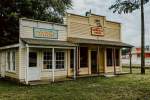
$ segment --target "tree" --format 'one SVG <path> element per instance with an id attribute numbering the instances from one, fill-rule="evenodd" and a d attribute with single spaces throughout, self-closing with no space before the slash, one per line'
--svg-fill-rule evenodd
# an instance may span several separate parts
<path id="1" fill-rule="evenodd" d="M 63 20 L 62 19 L 64 15 L 66 10 L 72 7 L 72 1 L 70 0 L 0 0 L 0 46 L 4 45 L 13 44 L 11 43 L 16 43 L 18 42 L 19 34 L 18 36 L 19 30 L 19 18 L 24 17 L 39 20 L 50 21 L 60 23 L 62 23 Z"/>
<path id="2" fill-rule="evenodd" d="M 145 31 L 144 16 L 144 6 L 143 8 L 144 4 L 145 4 L 150 1 L 148 0 L 116 0 L 115 4 L 110 7 L 109 9 L 113 9 L 114 14 L 116 12 L 118 12 L 120 15 L 122 12 L 127 13 L 132 13 L 134 10 L 142 8 L 141 9 L 141 74 L 145 74 Z"/>

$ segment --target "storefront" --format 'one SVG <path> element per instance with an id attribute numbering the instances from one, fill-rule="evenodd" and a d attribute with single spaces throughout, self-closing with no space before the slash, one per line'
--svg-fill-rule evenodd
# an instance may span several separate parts
<path id="1" fill-rule="evenodd" d="M 97 15 L 92 14 L 88 16 L 83 16 L 71 14 L 67 14 L 64 21 L 64 24 L 60 24 L 47 22 L 36 20 L 28 19 L 24 18 L 20 19 L 20 26 L 19 43 L 17 44 L 6 46 L 0 48 L 1 60 L 1 72 L 1 76 L 14 78 L 22 82 L 27 84 L 32 81 L 43 80 L 47 80 L 54 81 L 59 79 L 64 78 L 70 77 L 74 79 L 79 76 L 107 74 L 108 73 L 115 74 L 118 72 L 122 72 L 122 66 L 120 58 L 121 58 L 121 48 L 125 47 L 126 48 L 130 48 L 133 46 L 121 42 L 121 24 L 115 22 L 107 21 L 105 17 Z M 2 61 L 4 57 L 5 61 Z M 2 69 L 5 68 L 6 70 Z"/>

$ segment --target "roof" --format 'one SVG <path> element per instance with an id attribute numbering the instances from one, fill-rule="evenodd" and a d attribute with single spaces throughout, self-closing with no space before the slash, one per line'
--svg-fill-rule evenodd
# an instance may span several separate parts
<path id="1" fill-rule="evenodd" d="M 37 39 L 23 38 L 22 39 L 23 41 L 28 44 L 34 45 L 38 45 L 51 46 L 49 45 L 58 46 L 77 46 L 75 44 L 67 42 L 68 41 L 63 41 L 53 40 L 49 40 Z"/>
<path id="2" fill-rule="evenodd" d="M 21 18 L 20 19 L 20 20 L 24 20 L 28 21 L 39 22 L 43 23 L 52 24 L 63 26 L 67 26 L 67 25 L 60 23 L 52 22 L 39 20 L 31 19 L 23 17 Z"/>
<path id="3" fill-rule="evenodd" d="M 112 46 L 119 47 L 123 47 L 132 48 L 133 46 L 132 45 L 121 42 L 116 41 L 112 41 L 100 40 L 89 39 L 79 38 L 68 37 L 68 41 L 72 43 L 85 44 L 94 44 L 106 46 Z"/>
<path id="4" fill-rule="evenodd" d="M 19 47 L 19 43 L 15 44 L 9 45 L 1 47 L 0 46 L 0 50 L 7 49 L 15 48 Z"/>

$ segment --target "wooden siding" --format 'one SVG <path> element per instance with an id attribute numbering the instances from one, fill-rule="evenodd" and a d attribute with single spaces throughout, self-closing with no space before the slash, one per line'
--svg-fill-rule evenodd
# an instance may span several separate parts
<path id="1" fill-rule="evenodd" d="M 20 81 L 23 81 L 24 83 L 26 76 L 26 64 L 27 66 L 26 61 L 26 48 L 25 47 L 21 47 L 20 50 Z"/>
<path id="2" fill-rule="evenodd" d="M 87 39 L 103 40 L 114 41 L 121 41 L 121 35 L 120 37 L 121 31 L 120 32 L 121 25 L 118 23 L 113 22 L 109 21 L 106 21 L 105 17 L 97 16 L 95 16 L 83 17 L 70 14 L 69 13 L 67 17 L 68 21 L 67 19 L 68 31 L 68 37 L 86 38 Z M 92 36 L 91 33 L 91 27 L 96 26 L 95 21 L 96 19 L 100 20 L 100 22 L 104 30 L 104 36 Z"/>
<path id="3" fill-rule="evenodd" d="M 38 21 L 23 19 L 21 19 L 20 22 L 20 37 L 23 38 L 31 38 L 40 39 L 38 38 L 33 37 L 33 27 L 36 28 L 51 29 L 57 30 L 58 32 L 58 39 L 55 40 L 57 40 L 66 41 L 67 39 L 67 27 L 63 25 L 53 24 L 55 23 L 49 23 Z M 45 41 L 45 38 L 44 39 Z"/>
<path id="4" fill-rule="evenodd" d="M 19 49 L 18 48 L 16 49 L 9 49 L 0 51 L 1 55 L 4 55 L 2 56 L 1 57 L 1 68 L 2 66 L 5 70 L 4 74 L 5 74 L 6 77 L 9 77 L 17 79 L 19 78 Z M 16 54 L 16 59 L 15 60 L 16 66 L 16 70 L 14 72 L 8 71 L 7 70 L 7 51 L 12 51 L 10 50 L 15 50 Z"/>

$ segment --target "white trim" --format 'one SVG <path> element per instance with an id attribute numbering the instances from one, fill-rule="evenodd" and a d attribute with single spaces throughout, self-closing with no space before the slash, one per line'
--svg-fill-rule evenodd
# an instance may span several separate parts
<path id="1" fill-rule="evenodd" d="M 26 45 L 27 50 L 26 55 L 26 61 L 27 59 L 26 64 L 26 84 L 28 84 L 28 73 L 29 61 L 29 47 L 27 43 Z"/>
<path id="2" fill-rule="evenodd" d="M 55 79 L 54 73 L 55 67 L 55 52 L 53 47 L 52 49 L 52 80 L 54 83 Z"/>
<path id="3" fill-rule="evenodd" d="M 19 43 L 17 44 L 15 44 L 6 46 L 0 47 L 0 50 L 13 48 L 19 47 Z"/>
<path id="4" fill-rule="evenodd" d="M 60 49 L 58 48 L 63 49 L 74 49 L 76 47 L 69 47 L 65 46 L 67 47 L 54 46 L 39 46 L 29 45 L 29 47 L 36 48 L 56 48 Z"/>
<path id="5" fill-rule="evenodd" d="M 74 49 L 74 80 L 76 80 L 76 49 Z"/>

